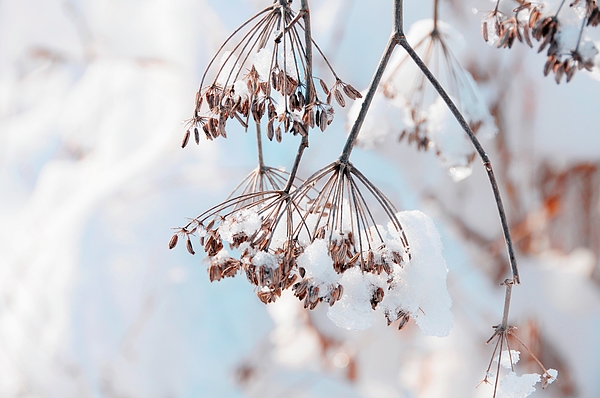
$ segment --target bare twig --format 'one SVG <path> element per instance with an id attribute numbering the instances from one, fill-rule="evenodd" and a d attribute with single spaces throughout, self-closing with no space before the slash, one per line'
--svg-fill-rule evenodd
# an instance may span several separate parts
<path id="1" fill-rule="evenodd" d="M 434 88 L 442 98 L 471 141 L 482 161 L 488 175 L 496 203 L 506 244 L 514 282 L 519 285 L 520 280 L 510 232 L 500 192 L 493 170 L 491 161 L 487 154 L 462 114 L 458 109 L 443 87 L 407 41 L 406 37 L 402 36 L 398 42 L 407 52 L 419 68 L 423 72 Z"/>
<path id="2" fill-rule="evenodd" d="M 304 22 L 305 40 L 306 70 L 307 75 L 306 84 L 306 95 L 307 103 L 311 103 L 314 98 L 314 92 L 312 76 L 312 65 L 313 61 L 312 54 L 312 40 L 310 20 L 310 14 L 308 0 L 302 0 L 301 5 L 300 14 L 302 14 Z M 308 147 L 308 135 L 303 135 L 298 150 L 288 181 L 284 189 L 284 190 L 288 194 L 293 184 L 304 150 Z"/>

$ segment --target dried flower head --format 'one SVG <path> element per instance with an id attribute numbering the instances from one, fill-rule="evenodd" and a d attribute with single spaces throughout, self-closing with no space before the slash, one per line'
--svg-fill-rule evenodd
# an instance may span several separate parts
<path id="1" fill-rule="evenodd" d="M 529 47 L 533 47 L 531 36 L 532 30 L 542 15 L 541 6 L 529 2 L 523 1 L 520 5 L 512 10 L 512 14 L 508 15 L 502 12 L 498 8 L 498 1 L 496 8 L 486 15 L 482 20 L 482 32 L 484 40 L 490 44 L 494 44 L 499 48 L 511 48 L 515 40 L 526 43 Z"/>
<path id="2" fill-rule="evenodd" d="M 355 280 L 362 274 L 370 292 L 367 301 L 373 310 L 381 304 L 387 294 L 398 295 L 395 289 L 401 285 L 400 277 L 402 268 L 411 258 L 407 237 L 397 217 L 397 211 L 387 198 L 358 170 L 350 163 L 337 161 L 319 171 L 288 193 L 281 190 L 251 192 L 259 179 L 259 169 L 248 176 L 238 188 L 242 194 L 213 207 L 178 230 L 168 245 L 172 249 L 183 236 L 189 251 L 193 254 L 192 237 L 198 236 L 207 256 L 209 279 L 213 281 L 243 273 L 256 288 L 258 298 L 265 303 L 274 302 L 285 289 L 292 289 L 296 297 L 303 302 L 305 308 L 313 309 L 320 303 L 325 302 L 332 306 L 345 296 L 344 275 L 353 269 L 347 280 Z M 397 320 L 401 329 L 413 315 L 393 297 L 383 308 L 389 324 Z M 268 186 L 277 188 L 284 179 L 280 174 L 274 182 L 268 182 Z M 372 209 L 367 200 L 370 195 L 378 207 Z"/>
<path id="3" fill-rule="evenodd" d="M 452 170 L 465 170 L 463 174 L 452 175 L 458 180 L 470 174 L 469 166 L 475 157 L 475 153 L 471 144 L 462 131 L 454 131 L 446 124 L 447 109 L 442 100 L 428 82 L 425 76 L 412 62 L 409 56 L 403 53 L 392 59 L 391 71 L 384 78 L 382 85 L 384 95 L 396 106 L 402 109 L 404 126 L 399 136 L 400 140 L 406 139 L 409 144 L 415 144 L 418 149 L 426 150 L 433 149 L 445 166 Z M 414 47 L 425 63 L 449 89 L 449 94 L 463 114 L 474 132 L 491 136 L 495 134 L 497 129 L 483 98 L 479 93 L 472 77 L 468 71 L 464 70 L 451 50 L 448 41 L 453 37 L 459 37 L 449 25 L 441 21 L 424 20 L 413 24 L 407 36 L 408 40 L 415 43 Z"/>
<path id="4" fill-rule="evenodd" d="M 289 288 L 296 278 L 294 261 L 297 255 L 295 242 L 291 238 L 292 220 L 301 218 L 300 210 L 293 205 L 289 195 L 283 191 L 261 191 L 241 195 L 228 200 L 210 209 L 194 219 L 184 227 L 177 229 L 176 235 L 185 236 L 190 243 L 190 237 L 197 235 L 202 246 L 207 255 L 208 270 L 211 281 L 235 275 L 240 271 L 245 273 L 249 281 L 257 287 L 257 294 L 262 301 L 268 302 L 273 301 L 280 295 L 282 290 Z M 225 248 L 226 245 L 237 253 L 234 258 Z"/>
<path id="5" fill-rule="evenodd" d="M 495 9 L 485 16 L 482 21 L 482 29 L 484 40 L 501 48 L 511 48 L 515 38 L 533 48 L 532 38 L 540 42 L 537 52 L 541 52 L 547 48 L 547 61 L 544 67 L 544 76 L 554 72 L 555 81 L 559 83 L 565 76 L 567 83 L 572 79 L 576 71 L 584 69 L 590 71 L 595 67 L 594 59 L 598 52 L 593 42 L 583 34 L 587 26 L 597 26 L 600 22 L 600 12 L 596 0 L 576 0 L 570 3 L 570 9 L 574 11 L 571 16 L 564 15 L 564 20 L 581 20 L 579 27 L 561 23 L 563 19 L 561 15 L 567 12 L 563 7 L 565 1 L 563 0 L 554 14 L 544 15 L 542 6 L 523 0 L 520 5 L 513 10 L 513 16 L 508 16 L 498 10 L 499 0 L 498 0 Z"/>
<path id="6" fill-rule="evenodd" d="M 248 128 L 250 116 L 257 123 L 267 116 L 267 138 L 281 141 L 283 133 L 289 132 L 306 136 L 310 128 L 317 126 L 324 131 L 333 118 L 332 94 L 341 107 L 345 102 L 342 92 L 350 99 L 360 98 L 360 93 L 339 78 L 316 44 L 312 43 L 324 60 L 335 80 L 332 90 L 328 90 L 324 80 L 312 76 L 312 60 L 308 54 L 304 32 L 305 28 L 301 12 L 297 13 L 292 10 L 291 1 L 275 0 L 272 5 L 258 13 L 243 24 L 229 37 L 217 52 L 206 69 L 196 96 L 194 116 L 186 121 L 186 132 L 181 146 L 187 144 L 192 133 L 198 143 L 201 129 L 209 141 L 220 136 L 226 138 L 226 124 L 229 119 L 236 119 L 244 128 Z M 319 80 L 327 99 L 322 101 L 314 87 L 315 80 Z M 214 75 L 209 83 L 204 85 L 209 74 Z"/>
<path id="7" fill-rule="evenodd" d="M 318 194 L 314 199 L 307 201 L 308 206 L 302 222 L 310 227 L 308 238 L 311 244 L 316 240 L 325 240 L 335 272 L 342 273 L 351 267 L 358 267 L 364 272 L 379 274 L 383 272 L 390 274 L 394 265 L 402 265 L 409 257 L 409 245 L 401 225 L 395 215 L 397 211 L 388 199 L 357 169 L 350 163 L 337 161 L 311 175 L 293 194 L 294 199 L 303 198 L 316 187 Z M 371 210 L 362 190 L 369 193 L 380 207 L 377 213 Z M 383 226 L 375 221 L 378 216 L 387 220 L 387 225 Z M 297 234 L 298 239 L 303 238 Z"/>

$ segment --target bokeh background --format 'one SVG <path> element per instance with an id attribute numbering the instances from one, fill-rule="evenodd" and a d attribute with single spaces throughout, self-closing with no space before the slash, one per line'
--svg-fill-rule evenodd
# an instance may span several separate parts
<path id="1" fill-rule="evenodd" d="M 472 176 L 455 184 L 433 153 L 419 152 L 392 137 L 368 151 L 357 149 L 351 159 L 401 209 L 419 209 L 433 217 L 442 235 L 456 325 L 448 338 L 424 338 L 414 324 L 399 332 L 381 321 L 367 331 L 351 332 L 337 328 L 327 319 L 325 308 L 308 313 L 291 296 L 265 307 L 242 276 L 210 284 L 200 252 L 193 257 L 180 247 L 169 252 L 167 246 L 172 230 L 223 199 L 255 165 L 254 139 L 241 130 L 226 139 L 180 148 L 183 120 L 191 116 L 195 92 L 205 66 L 230 31 L 267 4 L 267 0 L 0 0 L 0 397 L 491 397 L 490 387 L 481 385 L 493 348 L 485 345 L 501 315 L 504 290 L 498 284 L 509 275 L 496 210 L 483 167 L 475 160 Z M 598 270 L 600 247 L 600 85 L 594 73 L 577 73 L 572 83 L 559 85 L 542 74 L 545 57 L 522 45 L 503 51 L 487 45 L 481 37 L 480 19 L 494 4 L 485 0 L 441 0 L 441 18 L 460 32 L 465 45 L 455 51 L 461 63 L 472 73 L 486 97 L 500 130 L 496 138 L 484 142 L 496 167 L 518 251 L 523 285 L 515 287 L 511 317 L 521 338 L 547 367 L 559 369 L 559 380 L 535 397 L 600 397 L 600 274 Z M 366 88 L 391 30 L 391 1 L 312 0 L 313 35 L 341 76 L 361 91 Z M 337 158 L 345 139 L 346 109 L 339 109 L 333 126 L 313 135 L 300 172 L 304 176 Z M 290 168 L 298 137 L 286 136 L 282 144 L 266 145 L 267 164 Z M 432 15 L 431 2 L 405 1 L 405 26 Z M 517 373 L 542 372 L 524 351 Z"/>

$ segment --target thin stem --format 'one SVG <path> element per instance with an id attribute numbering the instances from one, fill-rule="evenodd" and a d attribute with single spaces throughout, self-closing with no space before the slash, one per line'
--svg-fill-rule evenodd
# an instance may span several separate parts
<path id="1" fill-rule="evenodd" d="M 353 125 L 339 159 L 340 163 L 347 163 L 363 123 L 383 75 L 394 49 L 399 43 L 401 38 L 404 37 L 403 28 L 403 0 L 394 0 L 394 28 L 391 36 L 373 77 L 357 118 Z"/>
<path id="2" fill-rule="evenodd" d="M 308 0 L 302 0 L 300 12 L 303 14 L 305 37 L 306 73 L 307 89 L 306 97 L 309 104 L 312 100 L 313 96 L 312 67 L 312 40 L 310 20 L 310 14 Z M 298 150 L 296 158 L 286 185 L 284 191 L 288 194 L 293 184 L 304 150 L 308 147 L 308 136 L 303 134 Z"/>
<path id="3" fill-rule="evenodd" d="M 554 18 L 558 17 L 558 15 L 560 12 L 565 2 L 565 0 L 562 0 L 562 1 L 556 13 Z"/>
<path id="4" fill-rule="evenodd" d="M 306 71 L 306 102 L 310 104 L 313 100 L 314 90 L 313 85 L 314 83 L 312 79 L 312 65 L 313 61 L 312 48 L 312 37 L 311 33 L 310 12 L 308 4 L 308 0 L 302 0 L 301 3 L 300 13 L 302 13 L 304 22 L 305 39 Z"/>
<path id="5" fill-rule="evenodd" d="M 283 191 L 289 193 L 294 181 L 304 150 L 308 147 L 308 136 L 304 135 L 299 146 L 297 154 L 291 171 L 286 185 Z"/>
<path id="6" fill-rule="evenodd" d="M 501 330 L 507 330 L 508 328 L 508 318 L 510 306 L 512 290 L 513 285 L 513 281 L 512 281 L 508 279 L 503 282 L 503 283 L 506 287 L 505 299 L 503 315 L 502 322 L 500 326 Z"/>
<path id="7" fill-rule="evenodd" d="M 584 16 L 582 19 L 582 24 L 578 37 L 578 39 L 576 47 L 574 51 L 574 53 L 577 53 L 580 45 L 581 43 L 582 36 L 586 25 L 586 23 L 588 20 L 587 16 Z"/>
<path id="8" fill-rule="evenodd" d="M 208 72 L 208 71 L 220 53 L 231 39 L 240 31 L 251 22 L 258 17 L 263 14 L 273 9 L 273 5 L 264 9 L 253 16 L 245 22 L 230 34 L 226 40 L 224 41 L 210 61 L 202 76 L 198 93 L 200 93 L 204 84 L 204 81 Z M 197 103 L 200 101 L 201 95 L 199 94 L 197 99 Z"/>
<path id="9" fill-rule="evenodd" d="M 469 125 L 452 100 L 427 66 L 409 44 L 405 37 L 401 37 L 399 43 L 407 52 L 419 69 L 423 72 L 434 88 L 442 98 L 471 141 L 482 161 L 487 173 L 491 184 L 497 207 L 507 248 L 508 254 L 513 276 L 513 282 L 520 285 L 520 280 L 509 227 L 497 182 L 495 177 L 490 159 Z"/>
<path id="10" fill-rule="evenodd" d="M 373 99 L 392 53 L 398 42 L 395 34 L 392 34 L 389 40 L 386 48 L 373 77 L 368 91 L 362 104 L 357 118 L 353 125 L 346 142 L 339 160 L 342 163 L 347 163 L 350 155 L 355 144 L 356 140 Z"/>
<path id="11" fill-rule="evenodd" d="M 438 12 L 438 10 L 439 0 L 434 0 L 434 7 L 433 26 L 433 32 L 437 33 Z"/>
<path id="12" fill-rule="evenodd" d="M 403 0 L 394 0 L 394 35 L 397 38 L 404 36 L 403 29 Z"/>
<path id="13" fill-rule="evenodd" d="M 258 155 L 258 166 L 261 173 L 265 168 L 263 154 L 262 141 L 262 137 L 261 126 L 260 122 L 255 122 L 256 128 L 257 149 Z"/>

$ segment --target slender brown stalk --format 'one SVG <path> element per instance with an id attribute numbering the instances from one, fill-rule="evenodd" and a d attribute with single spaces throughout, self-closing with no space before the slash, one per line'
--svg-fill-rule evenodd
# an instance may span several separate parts
<path id="1" fill-rule="evenodd" d="M 508 329 L 508 318 L 512 293 L 513 281 L 512 281 L 508 279 L 504 281 L 504 285 L 506 286 L 505 299 L 503 314 L 502 322 L 499 329 L 506 330 Z"/>
<path id="2" fill-rule="evenodd" d="M 368 91 L 362 104 L 357 118 L 353 125 L 339 159 L 340 163 L 347 163 L 363 123 L 365 119 L 384 72 L 387 66 L 394 49 L 398 43 L 395 33 L 391 35 L 386 48 L 373 77 Z"/>
<path id="3" fill-rule="evenodd" d="M 394 35 L 397 39 L 404 35 L 403 30 L 403 0 L 394 0 Z"/>
<path id="4" fill-rule="evenodd" d="M 394 0 L 394 25 L 392 34 L 390 38 L 370 84 L 368 91 L 362 104 L 358 115 L 353 125 L 339 159 L 340 163 L 347 163 L 363 123 L 365 119 L 373 99 L 394 49 L 399 43 L 401 37 L 404 37 L 403 28 L 403 5 L 402 0 Z"/>
<path id="5" fill-rule="evenodd" d="M 445 90 L 436 78 L 407 41 L 405 37 L 401 37 L 399 43 L 407 52 L 419 69 L 423 72 L 434 88 L 442 98 L 471 141 L 482 161 L 488 175 L 496 203 L 506 244 L 513 277 L 514 283 L 519 284 L 520 280 L 510 232 L 498 185 L 493 170 L 491 161 L 487 154 L 465 119 Z"/>
<path id="6" fill-rule="evenodd" d="M 287 182 L 285 187 L 283 190 L 284 192 L 289 193 L 295 179 L 299 165 L 305 149 L 308 147 L 308 136 L 302 136 L 301 142 L 299 146 L 297 154 Z"/>
<path id="7" fill-rule="evenodd" d="M 386 67 L 396 45 L 401 45 L 413 60 L 445 102 L 452 113 L 470 139 L 481 159 L 488 175 L 496 203 L 507 248 L 514 283 L 519 284 L 520 279 L 509 228 L 498 185 L 495 177 L 490 159 L 466 120 L 447 93 L 426 65 L 410 45 L 403 33 L 402 17 L 403 5 L 402 0 L 394 0 L 394 29 L 372 80 L 356 121 L 353 125 L 339 160 L 343 163 L 347 163 L 352 150 Z M 435 4 L 437 11 L 437 0 Z"/>
<path id="8" fill-rule="evenodd" d="M 261 126 L 260 122 L 255 122 L 256 126 L 257 151 L 258 153 L 258 162 L 259 170 L 263 171 L 265 167 L 264 162 L 263 154 L 262 141 L 262 137 Z"/>
<path id="9" fill-rule="evenodd" d="M 307 77 L 306 82 L 306 97 L 307 103 L 312 103 L 314 96 L 314 91 L 312 77 L 312 65 L 313 61 L 312 56 L 312 40 L 310 20 L 310 12 L 308 2 L 308 0 L 302 0 L 300 12 L 302 14 L 304 22 L 305 40 L 306 70 Z M 308 147 L 308 136 L 304 135 L 299 146 L 297 154 L 286 185 L 284 191 L 288 194 L 293 184 L 299 165 L 305 149 Z"/>
<path id="10" fill-rule="evenodd" d="M 436 33 L 437 31 L 438 13 L 439 0 L 434 0 L 434 6 L 433 25 L 433 32 Z"/>
<path id="11" fill-rule="evenodd" d="M 314 92 L 312 74 L 312 62 L 313 58 L 312 51 L 312 42 L 313 42 L 311 33 L 310 12 L 308 4 L 308 0 L 302 0 L 301 3 L 300 13 L 301 13 L 304 21 L 305 41 L 305 53 L 307 62 L 306 67 L 306 72 L 307 76 L 306 83 L 306 103 L 312 103 L 314 96 Z"/>

